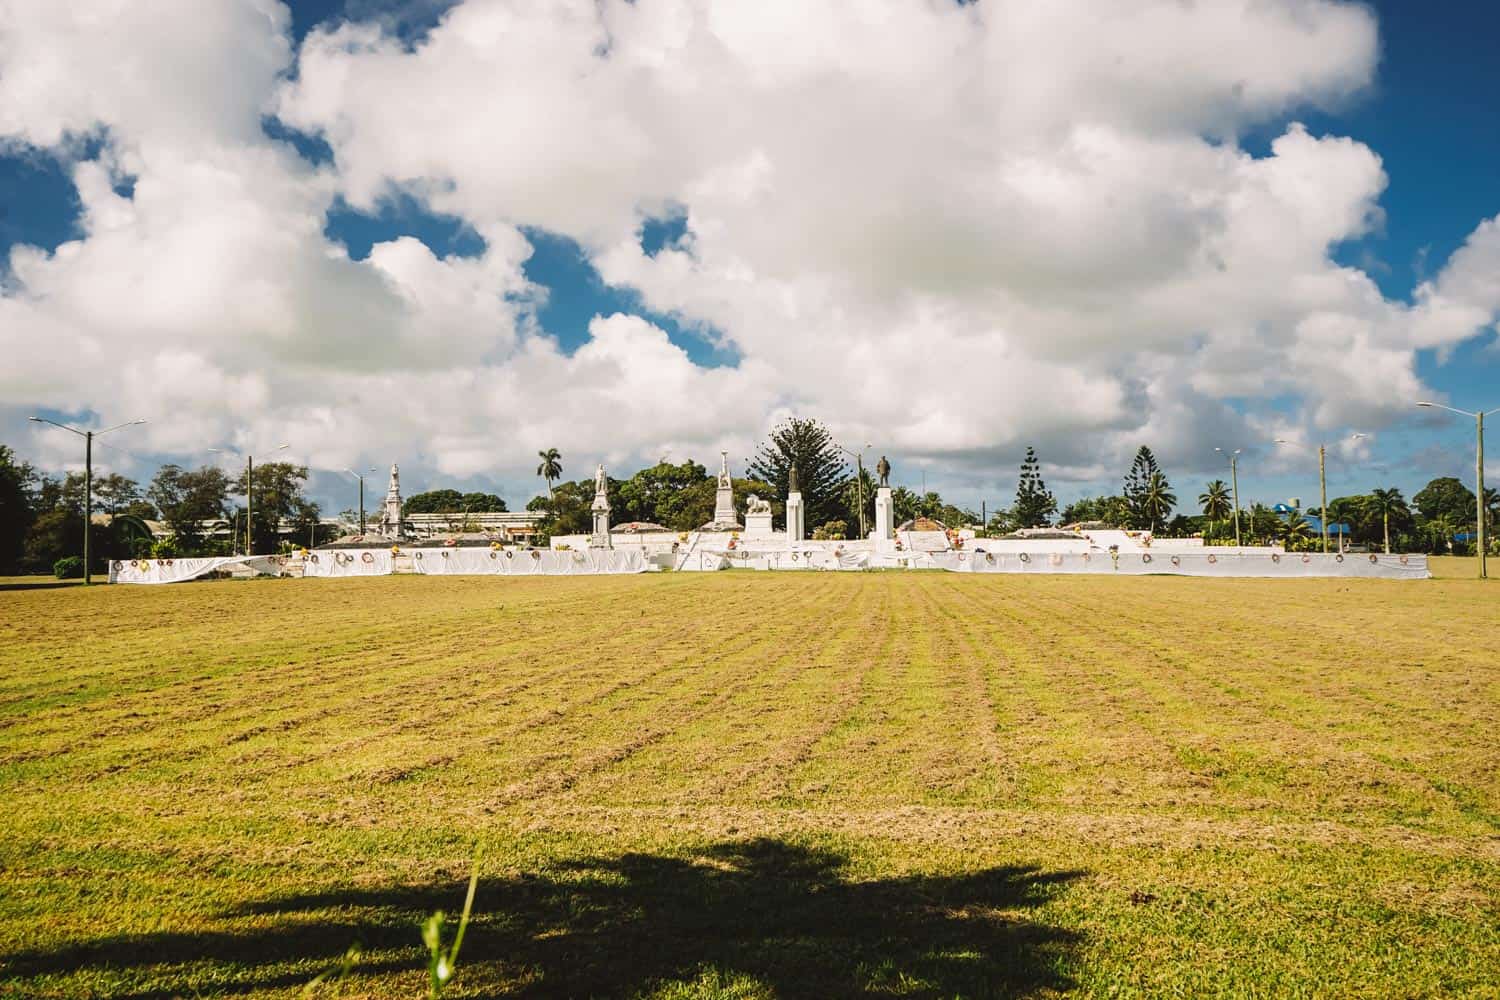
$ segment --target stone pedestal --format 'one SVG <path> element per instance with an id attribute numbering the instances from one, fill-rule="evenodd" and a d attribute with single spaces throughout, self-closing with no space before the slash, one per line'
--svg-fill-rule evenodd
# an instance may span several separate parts
<path id="1" fill-rule="evenodd" d="M 606 501 L 603 507 L 598 506 L 598 498 L 591 510 L 593 521 L 593 527 L 590 542 L 590 547 L 608 548 L 612 547 L 609 520 L 609 508 Z"/>
<path id="2" fill-rule="evenodd" d="M 745 538 L 767 538 L 773 535 L 772 520 L 772 514 L 767 511 L 758 513 L 747 513 L 745 517 Z"/>
<path id="3" fill-rule="evenodd" d="M 805 512 L 800 492 L 790 492 L 786 501 L 786 528 L 789 544 L 795 544 L 805 539 Z"/>
<path id="4" fill-rule="evenodd" d="M 894 508 L 892 489 L 888 487 L 878 488 L 875 504 L 875 540 L 880 541 L 887 541 L 893 539 L 895 527 Z"/>

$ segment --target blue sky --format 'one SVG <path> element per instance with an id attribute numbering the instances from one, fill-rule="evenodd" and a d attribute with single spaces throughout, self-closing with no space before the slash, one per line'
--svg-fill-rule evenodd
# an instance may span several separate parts
<path id="1" fill-rule="evenodd" d="M 1314 135 L 1346 135 L 1370 146 L 1382 159 L 1389 183 L 1380 200 L 1384 220 L 1373 233 L 1337 247 L 1336 261 L 1366 270 L 1389 299 L 1408 300 L 1417 284 L 1438 272 L 1479 221 L 1500 212 L 1500 63 L 1492 53 L 1500 31 L 1500 5 L 1484 3 L 1431 5 L 1373 3 L 1381 28 L 1380 66 L 1373 87 L 1333 112 L 1301 106 L 1241 137 L 1245 149 L 1262 156 L 1291 119 L 1303 121 Z M 620 311 L 654 322 L 699 367 L 736 366 L 742 356 L 711 327 L 669 311 L 652 311 L 633 288 L 606 284 L 575 239 L 536 226 L 521 227 L 535 250 L 524 266 L 525 278 L 548 291 L 535 320 L 569 353 L 586 342 L 591 318 Z M 19 243 L 50 250 L 79 235 L 79 200 L 69 177 L 70 162 L 55 152 L 10 145 L 0 159 L 0 261 Z M 1456 417 L 1412 411 L 1408 421 L 1384 429 L 1369 463 L 1357 468 L 1330 462 L 1330 492 L 1335 495 L 1391 482 L 1413 492 L 1434 475 L 1472 476 L 1472 428 Z M 439 258 L 478 257 L 486 246 L 474 229 L 458 217 L 435 214 L 410 197 L 387 199 L 375 215 L 352 210 L 340 199 L 325 218 L 324 233 L 362 261 L 373 244 L 405 235 L 418 237 Z M 1450 353 L 1420 352 L 1418 373 L 1457 407 L 1500 406 L 1500 349 L 1492 332 L 1462 343 Z M 339 21 L 380 19 L 410 45 L 424 37 L 452 4 L 449 0 L 299 0 L 290 4 L 295 42 L 313 28 Z M 911 460 L 896 452 L 897 476 L 917 486 L 922 469 L 958 503 L 1008 504 L 1014 470 L 949 478 L 937 462 Z M 1259 470 L 1269 442 L 1224 442 L 1248 448 L 1240 478 L 1246 497 L 1274 501 L 1291 495 L 1316 496 L 1315 459 L 1309 455 L 1305 473 L 1271 475 Z M 500 489 L 518 507 L 537 485 L 516 473 L 429 476 L 464 487 Z M 670 216 L 646 224 L 639 240 L 648 257 L 683 236 L 683 219 Z M 291 139 L 310 162 L 329 163 L 332 153 L 322 140 L 298 135 L 268 117 L 267 133 Z M 346 505 L 337 473 L 323 470 L 315 478 L 315 491 L 334 509 Z M 1176 475 L 1179 496 L 1197 495 L 1211 456 Z M 1070 484 L 1057 490 L 1063 500 L 1113 486 L 1104 482 Z M 1330 357 L 1327 379 L 1358 379 L 1362 375 Z M 81 414 L 38 405 L 33 411 L 78 418 Z M 361 465 L 384 465 L 384 455 L 359 456 Z"/>

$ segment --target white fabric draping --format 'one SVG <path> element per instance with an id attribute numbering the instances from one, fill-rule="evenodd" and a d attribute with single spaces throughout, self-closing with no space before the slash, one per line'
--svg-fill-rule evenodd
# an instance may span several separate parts
<path id="1" fill-rule="evenodd" d="M 451 548 L 412 550 L 411 555 L 414 572 L 425 575 L 586 575 L 642 573 L 656 569 L 639 549 L 521 550 L 500 550 L 455 547 Z"/>
<path id="2" fill-rule="evenodd" d="M 1225 577 L 1324 577 L 1422 579 L 1430 577 L 1426 555 L 1394 555 L 1298 553 L 1122 552 L 1113 557 L 1109 552 L 1023 553 L 974 551 L 934 553 L 931 560 L 939 568 L 956 572 L 983 573 L 1087 573 L 1141 575 L 1162 574 Z"/>
<path id="3" fill-rule="evenodd" d="M 684 571 L 710 571 L 728 568 L 779 571 L 804 570 L 849 571 L 877 568 L 934 568 L 929 552 L 908 552 L 878 553 L 867 550 L 846 550 L 806 547 L 763 549 L 737 547 L 733 550 L 713 551 L 689 551 L 678 555 L 676 569 Z"/>
<path id="4" fill-rule="evenodd" d="M 388 548 L 340 549 L 309 552 L 304 558 L 304 577 L 329 578 L 357 577 L 387 575 L 393 573 L 394 557 Z"/>
<path id="5" fill-rule="evenodd" d="M 108 578 L 110 583 L 137 584 L 160 584 L 182 582 L 198 578 L 225 567 L 241 566 L 259 575 L 281 575 L 285 561 L 283 556 L 223 556 L 188 558 L 121 560 L 111 561 Z"/>

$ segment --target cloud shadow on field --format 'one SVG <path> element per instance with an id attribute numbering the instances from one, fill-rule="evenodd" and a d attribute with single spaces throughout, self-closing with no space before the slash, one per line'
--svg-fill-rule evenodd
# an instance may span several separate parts
<path id="1" fill-rule="evenodd" d="M 453 990 L 457 996 L 620 996 L 665 989 L 675 997 L 702 990 L 733 996 L 1015 996 L 1068 987 L 1062 967 L 1081 939 L 1074 933 L 1027 917 L 1081 874 L 1004 866 L 960 875 L 912 875 L 855 882 L 843 878 L 848 858 L 839 852 L 764 839 L 715 845 L 688 858 L 641 854 L 563 862 L 538 875 L 482 878 Z M 130 998 L 165 998 L 214 981 L 213 996 L 293 986 L 312 977 L 298 962 L 333 963 L 356 940 L 368 952 L 345 991 L 361 995 L 373 985 L 364 975 L 401 972 L 405 984 L 423 981 L 418 925 L 431 911 L 461 909 L 463 885 L 447 879 L 441 884 L 336 890 L 253 901 L 222 915 L 233 929 L 108 937 L 62 949 L 11 954 L 0 962 L 11 978 L 79 974 L 94 982 L 119 975 Z"/>

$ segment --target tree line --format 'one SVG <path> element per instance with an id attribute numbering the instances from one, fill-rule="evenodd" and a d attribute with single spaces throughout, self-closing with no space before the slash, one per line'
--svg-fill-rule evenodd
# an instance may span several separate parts
<path id="1" fill-rule="evenodd" d="M 110 559 L 231 554 L 241 548 L 246 528 L 245 505 L 233 499 L 246 496 L 246 475 L 242 469 L 235 477 L 212 465 L 193 469 L 167 463 L 144 488 L 137 480 L 116 473 L 93 478 L 95 524 L 93 534 L 94 571 L 103 571 Z M 57 479 L 16 458 L 11 448 L 0 444 L 0 568 L 10 571 L 44 572 L 53 570 L 59 559 L 81 556 L 84 525 L 85 477 L 73 471 Z M 319 523 L 319 506 L 304 494 L 308 468 L 290 463 L 267 462 L 253 469 L 253 514 L 248 524 L 258 552 L 275 551 L 280 523 L 295 524 L 299 536 L 318 542 L 327 540 L 328 530 Z M 162 521 L 170 532 L 166 538 L 155 538 L 146 521 Z M 228 535 L 214 536 L 213 525 L 230 529 Z"/>

